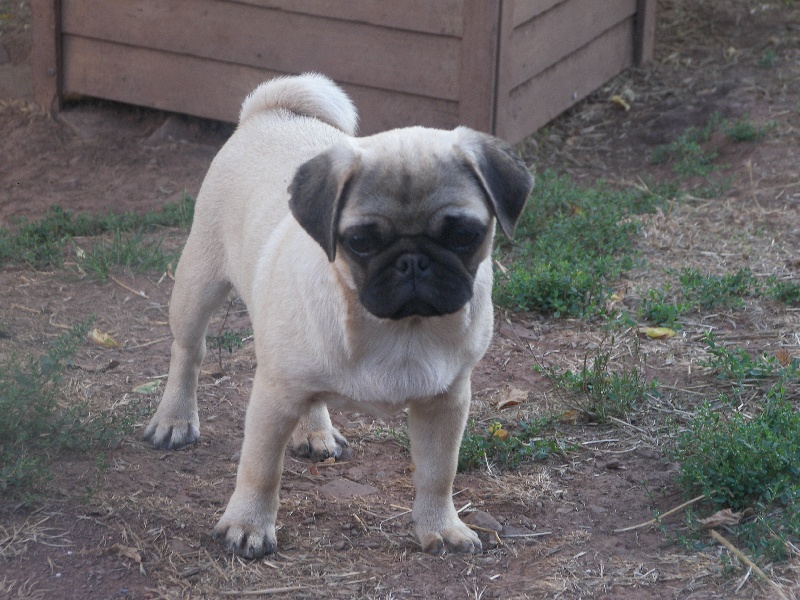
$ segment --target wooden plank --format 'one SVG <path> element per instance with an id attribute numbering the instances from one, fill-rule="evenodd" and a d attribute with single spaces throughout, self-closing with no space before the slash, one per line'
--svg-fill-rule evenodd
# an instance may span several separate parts
<path id="1" fill-rule="evenodd" d="M 34 101 L 46 111 L 59 110 L 61 103 L 60 75 L 61 71 L 60 16 L 61 0 L 31 0 L 30 4 L 31 14 L 31 34 L 33 42 L 31 49 L 31 72 Z"/>
<path id="2" fill-rule="evenodd" d="M 194 57 L 67 35 L 64 39 L 64 93 L 85 95 L 236 123 L 241 103 L 246 95 L 262 81 L 283 73 Z M 366 135 L 394 127 L 414 124 L 452 128 L 458 124 L 457 103 L 358 86 L 344 85 L 359 109 L 361 132 Z"/>
<path id="3" fill-rule="evenodd" d="M 499 46 L 498 38 L 500 23 L 500 0 L 466 0 L 464 11 L 464 35 L 462 40 L 459 103 L 459 117 L 461 124 L 489 133 L 494 133 L 494 111 L 496 92 L 496 74 Z"/>
<path id="4" fill-rule="evenodd" d="M 513 26 L 517 27 L 527 22 L 552 8 L 556 5 L 570 0 L 506 0 L 511 9 Z"/>
<path id="5" fill-rule="evenodd" d="M 509 97 L 499 98 L 498 115 L 498 134 L 513 143 L 520 141 L 557 116 L 569 107 L 588 95 L 607 81 L 632 64 L 635 18 L 630 18 L 616 26 L 586 46 L 512 91 Z"/>
<path id="6" fill-rule="evenodd" d="M 329 0 L 233 0 L 246 4 L 304 14 L 334 18 L 348 21 L 365 23 L 398 29 L 461 37 L 463 28 L 463 12 L 464 0 L 404 0 L 400 1 L 384 0 L 333 1 Z"/>
<path id="7" fill-rule="evenodd" d="M 65 33 L 289 73 L 295 73 L 312 70 L 322 72 L 338 81 L 457 101 L 459 91 L 458 74 L 460 42 L 457 38 L 423 34 L 261 8 L 234 2 L 207 0 L 71 0 L 64 5 L 63 20 Z"/>
<path id="8" fill-rule="evenodd" d="M 637 0 L 571 0 L 557 6 L 537 18 L 514 30 L 511 40 L 512 47 L 509 58 L 511 62 L 511 86 L 515 87 L 583 46 L 610 28 L 635 14 Z"/>
<path id="9" fill-rule="evenodd" d="M 636 32 L 635 47 L 634 53 L 636 66 L 641 66 L 651 61 L 653 57 L 655 37 L 656 21 L 656 0 L 637 0 Z"/>

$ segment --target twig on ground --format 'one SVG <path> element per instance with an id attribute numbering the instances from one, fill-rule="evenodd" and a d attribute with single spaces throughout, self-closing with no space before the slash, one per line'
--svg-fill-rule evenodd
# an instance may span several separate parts
<path id="1" fill-rule="evenodd" d="M 112 275 L 109 274 L 109 278 L 121 287 L 142 298 L 148 299 L 150 297 L 143 291 L 137 290 L 127 285 L 120 281 Z"/>
<path id="2" fill-rule="evenodd" d="M 306 586 L 292 586 L 288 587 L 265 588 L 258 590 L 245 590 L 241 591 L 237 590 L 228 590 L 220 591 L 219 593 L 224 596 L 251 596 L 275 594 L 306 590 L 309 588 Z"/>
<path id="3" fill-rule="evenodd" d="M 681 510 L 705 498 L 705 495 L 700 495 L 662 514 L 655 518 L 643 523 L 633 526 L 614 530 L 614 533 L 618 533 L 630 531 L 655 524 L 661 521 L 663 518 Z"/>
<path id="4" fill-rule="evenodd" d="M 768 585 L 773 588 L 778 595 L 783 600 L 788 600 L 788 598 L 783 592 L 782 588 L 768 577 L 761 569 L 739 550 L 730 542 L 725 538 L 714 530 L 710 530 L 710 534 L 713 539 L 720 543 L 733 553 L 745 564 L 750 568 Z"/>

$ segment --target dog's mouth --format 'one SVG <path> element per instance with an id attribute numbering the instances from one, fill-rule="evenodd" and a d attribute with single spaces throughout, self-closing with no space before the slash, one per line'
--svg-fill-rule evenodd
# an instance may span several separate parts
<path id="1" fill-rule="evenodd" d="M 365 308 L 377 317 L 397 320 L 413 316 L 426 317 L 442 316 L 454 313 L 462 309 L 472 299 L 472 276 L 464 270 L 432 260 L 426 254 L 409 252 L 396 257 L 392 265 L 380 270 L 367 284 L 360 295 L 361 301 Z"/>

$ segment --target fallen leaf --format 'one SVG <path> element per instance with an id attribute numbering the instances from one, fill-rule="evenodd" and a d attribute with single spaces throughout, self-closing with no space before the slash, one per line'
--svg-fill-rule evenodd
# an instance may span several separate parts
<path id="1" fill-rule="evenodd" d="M 611 103 L 622 108 L 626 112 L 630 111 L 631 108 L 629 103 L 620 95 L 615 95 L 610 98 Z"/>
<path id="2" fill-rule="evenodd" d="M 639 333 L 644 335 L 652 339 L 666 339 L 674 337 L 677 333 L 675 331 L 669 328 L 665 327 L 640 327 L 638 330 Z"/>
<path id="3" fill-rule="evenodd" d="M 492 435 L 502 441 L 504 441 L 508 438 L 509 434 L 509 432 L 505 430 L 501 427 L 498 427 L 493 430 Z"/>
<path id="4" fill-rule="evenodd" d="M 710 529 L 727 525 L 735 525 L 739 523 L 743 517 L 743 512 L 734 512 L 730 509 L 723 509 L 705 519 L 698 520 L 701 530 Z"/>
<path id="5" fill-rule="evenodd" d="M 561 423 L 566 424 L 576 424 L 579 419 L 580 415 L 580 411 L 572 409 L 563 413 L 560 418 Z"/>
<path id="6" fill-rule="evenodd" d="M 528 397 L 528 392 L 512 387 L 508 387 L 502 391 L 497 403 L 497 408 L 500 410 L 521 404 L 527 401 Z"/>
<path id="7" fill-rule="evenodd" d="M 792 361 L 791 355 L 790 355 L 789 351 L 784 348 L 780 348 L 776 353 L 775 356 L 777 360 L 781 365 L 785 367 L 790 365 Z"/>
<path id="8" fill-rule="evenodd" d="M 90 333 L 91 340 L 95 343 L 101 346 L 108 348 L 120 348 L 121 346 L 112 336 L 95 328 Z"/>
<path id="9" fill-rule="evenodd" d="M 110 548 L 114 551 L 119 555 L 128 558 L 135 561 L 136 563 L 141 564 L 142 562 L 142 557 L 141 552 L 137 549 L 119 544 L 120 543 L 116 543 Z"/>
<path id="10" fill-rule="evenodd" d="M 159 388 L 160 384 L 160 380 L 154 380 L 147 383 L 138 386 L 133 389 L 133 393 L 144 394 L 150 394 L 154 392 Z"/>

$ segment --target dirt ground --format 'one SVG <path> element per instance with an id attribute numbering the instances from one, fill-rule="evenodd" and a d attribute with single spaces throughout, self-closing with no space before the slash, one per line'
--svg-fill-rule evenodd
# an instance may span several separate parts
<path id="1" fill-rule="evenodd" d="M 726 572 L 720 547 L 708 542 L 694 548 L 675 542 L 684 530 L 680 512 L 657 526 L 614 532 L 647 521 L 687 500 L 675 480 L 676 466 L 666 458 L 665 418 L 680 418 L 681 408 L 714 384 L 702 367 L 701 333 L 712 327 L 721 338 L 756 350 L 800 355 L 800 311 L 753 299 L 742 312 L 707 315 L 689 324 L 672 341 L 638 340 L 633 332 L 615 341 L 614 356 L 619 363 L 637 360 L 647 376 L 662 383 L 662 395 L 630 422 L 607 427 L 564 423 L 559 428 L 560 440 L 579 449 L 505 473 L 488 470 L 457 476 L 455 504 L 467 514 L 480 509 L 503 525 L 499 537 L 482 533 L 485 551 L 480 556 L 422 555 L 410 533 L 411 480 L 408 453 L 399 440 L 403 418 L 382 422 L 360 414 L 335 414 L 334 420 L 351 443 L 350 457 L 334 464 L 315 465 L 289 455 L 283 480 L 277 555 L 247 562 L 229 555 L 208 535 L 232 492 L 245 408 L 255 362 L 252 342 L 221 360 L 210 354 L 200 379 L 201 442 L 178 452 L 155 451 L 139 438 L 159 396 L 148 395 L 136 433 L 105 453 L 108 466 L 97 479 L 94 459 L 63 457 L 57 461 L 49 491 L 30 508 L 0 498 L 0 598 L 209 598 L 232 597 L 326 598 L 566 598 L 631 599 L 776 598 L 775 591 L 739 565 Z M 643 289 L 656 285 L 666 270 L 689 265 L 718 274 L 749 266 L 756 274 L 800 278 L 800 4 L 790 0 L 660 0 L 655 62 L 626 72 L 523 144 L 521 150 L 536 169 L 553 168 L 587 184 L 600 178 L 620 187 L 673 177 L 668 167 L 649 163 L 652 150 L 719 111 L 727 119 L 747 118 L 760 127 L 775 122 L 764 140 L 751 144 L 721 142 L 718 177 L 729 177 L 732 185 L 716 200 L 688 197 L 649 220 L 636 244 L 649 265 L 620 282 L 621 305 L 633 309 Z M 78 211 L 146 210 L 197 192 L 210 161 L 231 131 L 228 125 L 90 99 L 71 102 L 59 115 L 46 115 L 30 103 L 28 2 L 0 0 L 0 224 L 7 226 L 20 217 L 38 217 L 52 204 Z M 122 407 L 143 399 L 132 388 L 166 377 L 170 344 L 167 311 L 172 280 L 159 273 L 136 275 L 119 271 L 115 281 L 99 284 L 67 263 L 63 271 L 0 268 L 0 351 L 40 352 L 67 327 L 96 314 L 96 327 L 115 336 L 122 349 L 83 345 L 68 376 L 70 392 L 106 406 Z M 473 418 L 479 423 L 526 418 L 568 405 L 533 366 L 578 367 L 586 354 L 609 340 L 597 323 L 498 312 L 497 337 L 473 376 Z M 760 565 L 787 597 L 800 598 L 800 563 L 797 558 L 778 565 Z M 225 326 L 247 328 L 247 314 L 236 304 Z M 500 410 L 498 401 L 521 390 L 524 403 Z M 169 230 L 167 242 L 179 247 L 186 234 Z M 632 107 L 626 112 L 609 99 L 621 94 Z M 210 328 L 222 326 L 224 314 L 219 314 Z"/>

